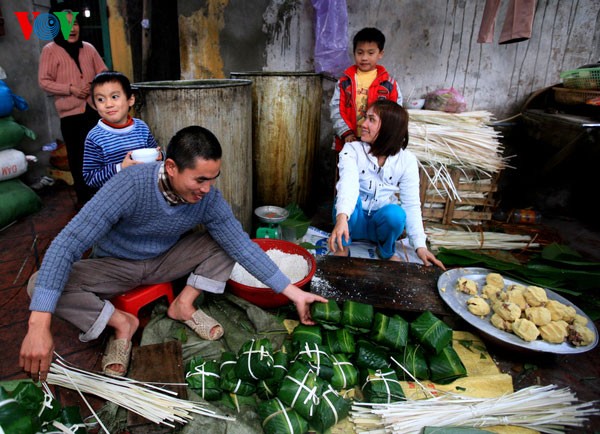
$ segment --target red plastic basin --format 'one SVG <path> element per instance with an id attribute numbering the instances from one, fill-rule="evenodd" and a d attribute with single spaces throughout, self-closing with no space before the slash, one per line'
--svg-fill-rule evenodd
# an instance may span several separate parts
<path id="1" fill-rule="evenodd" d="M 227 285 L 228 289 L 235 295 L 263 308 L 272 308 L 284 306 L 290 302 L 288 298 L 282 294 L 278 294 L 269 288 L 263 288 L 245 285 L 229 278 Z M 251 239 L 262 248 L 265 252 L 272 249 L 276 249 L 289 254 L 297 254 L 302 256 L 309 262 L 309 271 L 307 276 L 298 282 L 293 282 L 293 284 L 303 289 L 310 281 L 314 275 L 316 270 L 316 262 L 312 254 L 304 248 L 291 242 L 285 240 L 261 238 Z"/>

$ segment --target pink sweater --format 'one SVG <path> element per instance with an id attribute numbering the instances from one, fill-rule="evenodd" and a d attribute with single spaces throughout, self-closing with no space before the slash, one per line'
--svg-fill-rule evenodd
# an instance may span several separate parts
<path id="1" fill-rule="evenodd" d="M 86 100 L 78 98 L 70 94 L 69 88 L 71 84 L 81 88 L 89 86 L 95 75 L 107 69 L 107 68 L 99 54 L 91 44 L 84 42 L 79 54 L 79 61 L 83 74 L 77 67 L 74 61 L 65 50 L 53 42 L 43 46 L 38 73 L 39 86 L 45 91 L 53 95 L 56 109 L 60 118 L 80 114 L 85 112 Z M 91 98 L 88 97 L 87 102 L 91 104 Z"/>

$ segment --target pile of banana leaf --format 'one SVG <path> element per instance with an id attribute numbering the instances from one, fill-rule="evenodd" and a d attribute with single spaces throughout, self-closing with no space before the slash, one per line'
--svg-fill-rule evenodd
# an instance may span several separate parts
<path id="1" fill-rule="evenodd" d="M 598 291 L 600 287 L 600 263 L 588 261 L 574 250 L 564 245 L 554 243 L 547 246 L 538 254 L 530 258 L 526 263 L 522 263 L 513 258 L 500 258 L 487 253 L 480 253 L 470 250 L 458 250 L 441 248 L 436 256 L 448 267 L 483 267 L 529 284 L 538 286 L 559 292 L 583 310 L 594 320 L 600 319 L 600 297 Z"/>

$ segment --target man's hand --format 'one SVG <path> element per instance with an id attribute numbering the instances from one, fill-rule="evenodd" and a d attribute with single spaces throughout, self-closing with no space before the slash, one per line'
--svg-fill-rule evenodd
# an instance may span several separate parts
<path id="1" fill-rule="evenodd" d="M 19 366 L 30 375 L 33 381 L 45 381 L 49 370 L 53 355 L 54 347 L 52 335 L 50 330 L 51 318 L 51 313 L 47 312 L 32 311 L 29 320 L 28 332 L 23 340 L 21 347 L 19 361 Z"/>
<path id="2" fill-rule="evenodd" d="M 327 303 L 328 300 L 318 295 L 305 291 L 290 283 L 283 291 L 282 293 L 290 299 L 295 305 L 301 322 L 306 325 L 313 325 L 315 324 L 310 315 L 310 305 L 314 302 L 320 302 Z"/>

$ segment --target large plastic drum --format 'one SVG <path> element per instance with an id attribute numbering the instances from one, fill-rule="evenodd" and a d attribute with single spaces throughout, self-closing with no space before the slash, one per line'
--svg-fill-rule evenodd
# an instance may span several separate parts
<path id="1" fill-rule="evenodd" d="M 187 80 L 143 82 L 133 84 L 137 99 L 134 108 L 137 116 L 146 122 L 160 145 L 165 149 L 172 136 L 182 128 L 193 125 L 198 125 L 209 129 L 218 139 L 223 149 L 221 175 L 216 182 L 216 186 L 231 206 L 234 214 L 248 233 L 252 231 L 252 108 L 251 81 L 235 79 L 206 79 L 204 80 Z"/>

